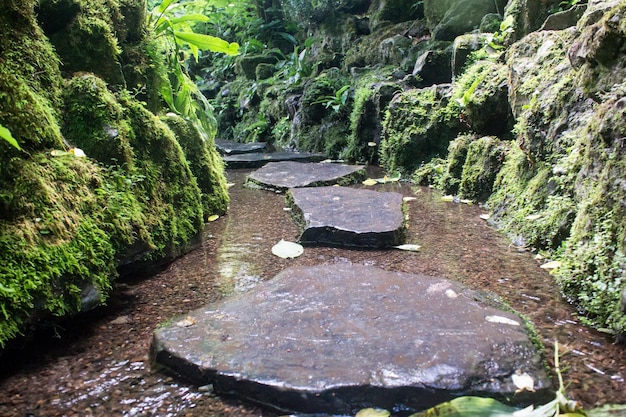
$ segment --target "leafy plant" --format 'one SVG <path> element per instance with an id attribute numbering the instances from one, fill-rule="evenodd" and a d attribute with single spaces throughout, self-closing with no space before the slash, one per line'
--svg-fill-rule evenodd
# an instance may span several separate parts
<path id="1" fill-rule="evenodd" d="M 309 77 L 314 73 L 316 66 L 308 62 L 307 57 L 309 49 L 318 39 L 311 37 L 304 42 L 304 47 L 301 51 L 298 45 L 295 45 L 292 53 L 287 56 L 282 55 L 284 59 L 276 64 L 276 68 L 278 71 L 276 75 L 277 79 L 284 79 L 289 84 L 298 84 L 303 79 Z"/>
<path id="2" fill-rule="evenodd" d="M 1 138 L 14 147 L 19 150 L 21 150 L 21 149 L 18 143 L 14 138 L 11 133 L 10 130 L 5 127 L 1 124 L 0 125 L 0 138 Z"/>
<path id="3" fill-rule="evenodd" d="M 349 93 L 350 85 L 346 85 L 336 91 L 334 95 L 323 96 L 311 103 L 314 104 L 323 104 L 326 109 L 332 108 L 337 113 L 344 107 L 347 101 Z"/>
<path id="4" fill-rule="evenodd" d="M 190 77 L 186 66 L 190 53 L 197 62 L 200 50 L 207 50 L 213 52 L 234 55 L 238 54 L 239 47 L 238 43 L 230 43 L 218 37 L 194 32 L 196 24 L 208 22 L 209 18 L 203 14 L 195 12 L 199 6 L 198 2 L 175 3 L 174 0 L 164 0 L 151 10 L 147 17 L 149 26 L 157 37 L 161 37 L 170 53 L 167 54 L 167 63 L 171 70 L 170 83 L 165 83 L 161 89 L 161 95 L 172 111 L 192 121 L 200 126 L 202 131 L 209 136 L 214 136 L 216 125 L 211 105 Z"/>
<path id="5" fill-rule="evenodd" d="M 507 39 L 514 30 L 514 19 L 512 15 L 508 15 L 501 23 L 500 26 L 499 31 L 493 34 L 490 43 L 489 41 L 489 46 L 495 50 L 499 50 L 503 49 Z"/>

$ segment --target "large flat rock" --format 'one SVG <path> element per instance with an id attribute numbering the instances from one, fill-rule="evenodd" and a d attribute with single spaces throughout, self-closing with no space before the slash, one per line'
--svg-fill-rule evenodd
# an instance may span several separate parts
<path id="1" fill-rule="evenodd" d="M 336 184 L 347 185 L 363 179 L 366 177 L 365 167 L 360 165 L 347 165 L 335 163 L 306 163 L 291 161 L 286 161 L 282 162 L 271 162 L 248 175 L 246 183 L 248 186 L 259 187 L 272 190 L 280 191 L 284 191 L 290 188 L 309 187 L 331 185 Z"/>
<path id="2" fill-rule="evenodd" d="M 325 155 L 318 153 L 304 153 L 285 151 L 276 151 L 278 152 L 264 153 L 257 152 L 223 156 L 223 160 L 225 161 L 227 168 L 259 168 L 270 162 L 286 161 L 319 162 L 325 159 Z"/>
<path id="3" fill-rule="evenodd" d="M 223 155 L 231 155 L 264 152 L 267 148 L 267 144 L 264 142 L 259 142 L 241 143 L 228 140 L 220 139 L 216 139 L 215 142 L 216 147 L 219 153 Z"/>
<path id="4" fill-rule="evenodd" d="M 384 271 L 373 267 L 342 264 L 290 268 L 251 291 L 192 312 L 174 323 L 155 332 L 152 347 L 152 357 L 156 363 L 200 385 L 213 384 L 217 394 L 233 394 L 260 404 L 284 411 L 311 413 L 353 413 L 358 409 L 371 406 L 397 410 L 421 410 L 461 395 L 488 396 L 516 404 L 546 401 L 551 389 L 537 350 L 531 342 L 520 316 L 486 305 L 484 295 L 448 280 L 411 274 Z M 511 377 L 516 373 L 526 373 L 534 379 L 535 392 L 517 393 Z"/>
<path id="5" fill-rule="evenodd" d="M 299 242 L 305 245 L 321 245 L 372 248 L 390 247 L 401 244 L 404 237 L 404 216 L 402 210 L 402 195 L 394 192 L 379 192 L 370 190 L 331 186 L 326 187 L 291 189 L 288 195 L 296 220 L 303 229 Z"/>

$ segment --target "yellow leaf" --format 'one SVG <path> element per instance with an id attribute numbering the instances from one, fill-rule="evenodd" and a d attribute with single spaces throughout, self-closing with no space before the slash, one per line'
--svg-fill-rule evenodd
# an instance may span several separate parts
<path id="1" fill-rule="evenodd" d="M 214 215 L 209 216 L 207 220 L 208 222 L 212 222 L 218 219 L 219 219 L 220 216 L 216 214 L 212 214 Z"/>
<path id="2" fill-rule="evenodd" d="M 378 183 L 377 180 L 373 179 L 369 178 L 371 179 L 367 179 L 361 183 L 364 185 L 369 186 L 377 185 L 376 184 Z"/>
<path id="3" fill-rule="evenodd" d="M 454 201 L 454 197 L 450 195 L 445 195 L 447 196 L 443 196 L 442 195 L 441 200 L 446 202 L 450 202 Z"/>
<path id="4" fill-rule="evenodd" d="M 417 198 L 415 197 L 403 197 L 403 201 L 408 202 L 417 200 Z"/>
<path id="5" fill-rule="evenodd" d="M 558 268 L 563 264 L 559 261 L 551 261 L 541 265 L 540 268 L 549 270 Z"/>

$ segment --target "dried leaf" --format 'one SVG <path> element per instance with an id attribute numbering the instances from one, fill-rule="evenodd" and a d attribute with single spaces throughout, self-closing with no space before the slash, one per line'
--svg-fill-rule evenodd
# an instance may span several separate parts
<path id="1" fill-rule="evenodd" d="M 298 257 L 303 254 L 304 250 L 301 244 L 293 242 L 286 241 L 281 239 L 281 241 L 276 244 L 272 247 L 272 253 L 276 256 L 280 257 L 284 259 L 292 259 Z"/>
<path id="2" fill-rule="evenodd" d="M 559 268 L 562 264 L 560 261 L 551 261 L 541 265 L 540 268 L 548 270 Z"/>
<path id="3" fill-rule="evenodd" d="M 482 214 L 478 217 L 480 217 L 480 219 L 484 220 L 488 220 L 490 219 L 490 215 L 488 214 Z"/>
<path id="4" fill-rule="evenodd" d="M 78 148 L 73 148 L 68 151 L 76 157 L 86 157 L 86 155 L 82 149 Z"/>
<path id="5" fill-rule="evenodd" d="M 512 380 L 514 384 L 518 389 L 518 392 L 527 391 L 534 392 L 534 381 L 532 377 L 526 372 L 523 373 L 519 370 L 512 375 Z"/>
<path id="6" fill-rule="evenodd" d="M 418 199 L 415 197 L 410 197 L 406 196 L 408 197 L 403 197 L 403 201 L 406 202 L 414 201 Z"/>
<path id="7" fill-rule="evenodd" d="M 391 415 L 389 411 L 383 409 L 367 408 L 368 409 L 363 409 L 358 412 L 355 416 L 356 417 L 388 417 Z"/>
<path id="8" fill-rule="evenodd" d="M 212 222 L 218 219 L 219 219 L 220 216 L 216 214 L 212 214 L 214 215 L 209 216 L 207 220 L 209 221 L 207 222 Z"/>
<path id="9" fill-rule="evenodd" d="M 509 325 L 518 326 L 521 324 L 520 323 L 516 321 L 502 316 L 493 315 L 489 316 L 485 316 L 485 320 L 492 323 L 506 324 Z"/>
<path id="10" fill-rule="evenodd" d="M 441 196 L 441 200 L 447 202 L 453 202 L 454 200 L 454 196 L 451 195 Z"/>
<path id="11" fill-rule="evenodd" d="M 236 185 L 235 183 L 230 182 L 226 184 L 227 188 L 230 188 Z"/>
<path id="12" fill-rule="evenodd" d="M 405 244 L 401 245 L 395 246 L 393 247 L 400 250 L 416 252 L 420 251 L 421 247 L 420 245 L 414 244 Z"/>
<path id="13" fill-rule="evenodd" d="M 189 316 L 186 317 L 186 318 L 176 323 L 176 326 L 181 327 L 189 327 L 195 324 L 197 322 L 196 321 L 193 317 Z"/>
<path id="14" fill-rule="evenodd" d="M 378 182 L 377 180 L 369 178 L 362 182 L 363 185 L 370 186 L 376 185 Z"/>
<path id="15" fill-rule="evenodd" d="M 62 156 L 67 155 L 70 153 L 62 150 L 53 150 L 49 153 L 53 156 Z"/>
<path id="16" fill-rule="evenodd" d="M 377 143 L 375 142 L 370 142 L 372 141 L 368 142 L 368 146 L 371 147 L 376 147 L 377 145 Z"/>
<path id="17" fill-rule="evenodd" d="M 529 215 L 524 218 L 527 220 L 532 220 L 530 221 L 537 220 L 543 216 L 540 214 L 532 214 L 534 215 Z"/>

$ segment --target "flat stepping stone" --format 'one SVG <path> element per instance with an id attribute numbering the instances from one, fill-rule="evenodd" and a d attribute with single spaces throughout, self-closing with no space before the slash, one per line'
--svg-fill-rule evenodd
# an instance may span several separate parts
<path id="1" fill-rule="evenodd" d="M 332 187 L 304 188 L 291 189 L 287 195 L 292 207 L 292 213 L 303 230 L 299 242 L 304 245 L 320 245 L 371 248 L 381 248 L 395 246 L 402 243 L 404 235 L 403 195 L 393 192 L 380 192 L 369 190 L 334 186 Z"/>
<path id="2" fill-rule="evenodd" d="M 240 168 L 259 168 L 270 162 L 287 161 L 316 162 L 320 162 L 326 158 L 324 154 L 316 153 L 302 153 L 286 151 L 279 151 L 281 152 L 263 153 L 249 153 L 223 156 L 223 160 L 226 162 L 227 168 L 235 169 Z"/>
<path id="3" fill-rule="evenodd" d="M 267 144 L 264 142 L 259 142 L 241 143 L 233 141 L 220 139 L 216 139 L 215 142 L 216 147 L 219 153 L 223 155 L 230 155 L 250 153 L 257 152 L 264 152 L 267 148 Z"/>
<path id="4" fill-rule="evenodd" d="M 538 351 L 532 343 L 520 317 L 482 303 L 485 295 L 448 280 L 413 274 L 390 272 L 362 265 L 336 264 L 290 268 L 252 290 L 197 310 L 154 333 L 151 356 L 156 363 L 199 385 L 213 384 L 216 393 L 235 395 L 271 408 L 289 412 L 306 413 L 353 414 L 360 408 L 375 407 L 415 412 L 463 395 L 491 397 L 518 405 L 547 402 L 553 394 Z M 534 380 L 534 392 L 517 393 L 512 377 L 524 372 Z"/>
<path id="5" fill-rule="evenodd" d="M 246 185 L 250 187 L 258 187 L 271 190 L 284 191 L 290 188 L 320 186 L 338 184 L 347 185 L 361 180 L 366 177 L 365 167 L 360 165 L 348 165 L 333 163 L 306 163 L 290 161 L 285 161 L 281 162 L 271 162 L 247 176 Z"/>

